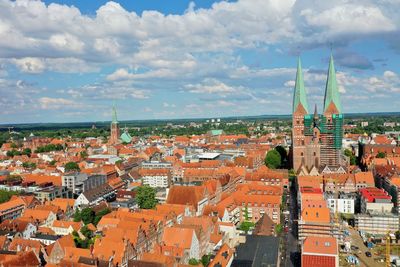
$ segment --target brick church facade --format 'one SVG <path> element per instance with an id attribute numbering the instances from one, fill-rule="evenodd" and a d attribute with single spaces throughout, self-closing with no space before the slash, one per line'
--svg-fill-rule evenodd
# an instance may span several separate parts
<path id="1" fill-rule="evenodd" d="M 343 122 L 343 117 L 342 110 L 334 65 L 333 57 L 331 55 L 330 59 L 324 98 L 323 113 L 318 115 L 316 105 L 313 114 L 310 114 L 307 99 L 300 58 L 298 62 L 293 101 L 292 122 L 292 144 L 291 151 L 293 168 L 297 174 L 310 175 L 317 175 L 323 173 L 342 173 L 346 172 L 346 161 L 342 152 Z"/>

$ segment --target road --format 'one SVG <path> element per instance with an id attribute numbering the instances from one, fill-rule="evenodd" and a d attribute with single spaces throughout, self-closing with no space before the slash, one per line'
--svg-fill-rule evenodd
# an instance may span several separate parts
<path id="1" fill-rule="evenodd" d="M 283 266 L 290 267 L 300 266 L 300 254 L 298 249 L 297 230 L 297 222 L 296 224 L 298 214 L 297 199 L 297 194 L 294 186 L 291 186 L 289 193 L 289 221 L 288 226 L 291 231 L 284 235 L 285 240 L 286 256 L 284 260 L 285 264 Z"/>

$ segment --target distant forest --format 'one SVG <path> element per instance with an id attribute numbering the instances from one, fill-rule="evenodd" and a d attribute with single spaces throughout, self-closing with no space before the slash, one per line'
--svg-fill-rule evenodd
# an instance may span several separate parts
<path id="1" fill-rule="evenodd" d="M 206 123 L 207 118 L 199 119 L 154 120 L 128 121 L 119 121 L 121 132 L 125 129 L 133 136 L 137 136 L 160 135 L 165 136 L 202 134 L 212 129 L 222 129 L 228 134 L 264 134 L 270 132 L 278 132 L 289 133 L 291 128 L 291 116 L 287 115 L 268 115 L 263 116 L 232 117 L 222 118 L 220 123 Z M 101 122 L 59 123 L 40 123 L 24 124 L 0 125 L 0 146 L 11 138 L 16 141 L 28 137 L 32 134 L 36 136 L 55 138 L 68 137 L 79 139 L 89 137 L 102 137 L 106 139 L 110 134 L 110 121 L 105 121 Z M 345 114 L 345 125 L 356 125 L 350 130 L 346 130 L 346 132 L 357 133 L 382 133 L 386 131 L 400 131 L 400 126 L 390 127 L 384 127 L 382 123 L 387 122 L 400 123 L 400 113 L 368 113 L 364 114 Z M 369 122 L 367 127 L 361 127 L 361 121 Z"/>

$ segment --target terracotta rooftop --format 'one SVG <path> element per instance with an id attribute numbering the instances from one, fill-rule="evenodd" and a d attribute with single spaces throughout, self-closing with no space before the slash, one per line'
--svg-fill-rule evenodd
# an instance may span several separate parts
<path id="1" fill-rule="evenodd" d="M 304 240 L 303 247 L 302 249 L 303 253 L 312 254 L 320 254 L 337 255 L 338 253 L 338 246 L 337 239 L 333 237 L 323 237 L 309 236 Z"/>
<path id="2" fill-rule="evenodd" d="M 330 223 L 330 209 L 326 207 L 320 208 L 312 208 L 306 207 L 302 209 L 301 216 L 301 220 L 306 222 L 309 223 Z"/>
<path id="3" fill-rule="evenodd" d="M 162 239 L 163 244 L 167 246 L 173 246 L 178 248 L 189 249 L 191 246 L 193 237 L 195 236 L 195 233 L 193 229 L 183 228 L 172 227 L 168 227 L 164 229 L 164 233 Z"/>
<path id="4" fill-rule="evenodd" d="M 177 186 L 175 185 L 170 188 L 166 202 L 169 204 L 181 204 L 183 205 L 188 204 L 192 205 L 197 211 L 197 206 L 199 202 L 207 196 L 207 192 L 204 186 Z"/>

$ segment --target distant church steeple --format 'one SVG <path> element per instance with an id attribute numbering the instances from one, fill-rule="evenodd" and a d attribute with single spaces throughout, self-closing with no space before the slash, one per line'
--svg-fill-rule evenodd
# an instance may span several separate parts
<path id="1" fill-rule="evenodd" d="M 110 142 L 111 144 L 115 144 L 119 143 L 119 140 L 120 132 L 117 117 L 117 113 L 115 105 L 115 102 L 112 109 L 112 114 L 111 131 Z"/>
<path id="2" fill-rule="evenodd" d="M 112 123 L 116 124 L 117 123 L 118 123 L 117 117 L 117 113 L 115 105 L 115 103 L 113 104 L 112 113 Z"/>

